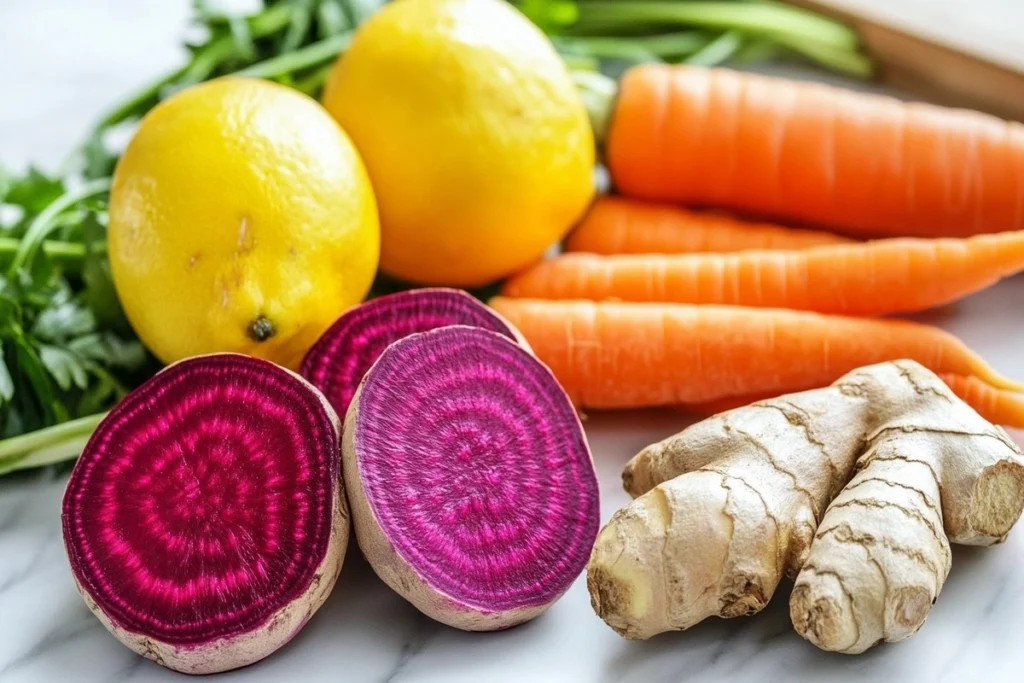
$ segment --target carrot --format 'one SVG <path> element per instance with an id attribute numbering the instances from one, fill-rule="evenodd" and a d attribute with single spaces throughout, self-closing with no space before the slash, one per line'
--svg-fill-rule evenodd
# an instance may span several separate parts
<path id="1" fill-rule="evenodd" d="M 1024 126 L 979 113 L 900 101 L 888 97 L 734 71 L 681 66 L 643 65 L 630 69 L 622 79 L 609 130 L 606 151 L 612 179 L 620 193 L 637 198 L 718 207 L 820 226 L 857 236 L 967 236 L 980 233 L 1024 229 Z"/>
<path id="2" fill-rule="evenodd" d="M 978 377 L 942 374 L 942 378 L 959 397 L 967 403 L 989 422 L 1018 429 L 1024 429 L 1024 398 L 1006 391 L 994 389 Z"/>
<path id="3" fill-rule="evenodd" d="M 976 376 L 994 387 L 1016 391 L 1024 390 L 1024 386 L 1002 377 L 957 339 L 940 329 L 908 321 L 863 319 L 784 310 L 767 310 L 736 307 L 572 301 L 559 302 L 495 297 L 489 304 L 521 331 L 540 359 L 550 367 L 576 405 L 595 408 L 636 407 L 702 403 L 732 396 L 776 394 L 794 387 L 823 386 L 856 367 L 896 359 L 911 358 L 937 372 Z"/>
<path id="4" fill-rule="evenodd" d="M 718 253 L 764 249 L 799 249 L 830 244 L 847 243 L 849 239 L 828 233 L 745 221 L 723 214 L 693 211 L 672 205 L 644 202 L 617 197 L 599 197 L 565 243 L 565 251 L 604 254 L 620 254 L 714 252 Z"/>
<path id="5" fill-rule="evenodd" d="M 941 379 L 963 400 L 989 422 L 1017 429 L 1024 429 L 1024 398 L 1010 392 L 994 388 L 976 377 L 950 374 L 940 374 Z M 773 398 L 781 393 L 789 393 L 821 387 L 815 386 L 786 389 L 776 394 L 751 396 L 729 397 L 709 402 L 697 404 L 685 404 L 678 407 L 685 412 L 703 417 L 709 416 L 748 405 L 761 400 Z"/>
<path id="6" fill-rule="evenodd" d="M 502 291 L 504 295 L 529 298 L 609 300 L 735 305 L 784 308 L 850 315 L 879 315 L 919 311 L 960 299 L 1024 269 L 1024 231 L 957 239 L 932 240 L 904 238 L 781 252 L 763 251 L 726 254 L 632 255 L 602 256 L 590 254 L 569 254 L 539 263 L 509 280 Z"/>

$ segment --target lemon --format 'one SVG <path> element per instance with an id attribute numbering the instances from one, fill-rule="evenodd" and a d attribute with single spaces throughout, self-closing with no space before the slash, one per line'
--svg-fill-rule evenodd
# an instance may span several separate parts
<path id="1" fill-rule="evenodd" d="M 566 68 L 545 36 L 517 10 L 502 0 L 398 0 L 383 7 L 359 28 L 350 46 L 330 72 L 322 101 L 353 139 L 367 167 L 380 207 L 382 238 L 381 269 L 394 276 L 423 284 L 470 286 L 484 284 L 529 265 L 565 234 L 591 201 L 593 190 L 594 141 L 586 113 Z"/>
<path id="2" fill-rule="evenodd" d="M 224 78 L 186 89 L 160 104 L 144 118 L 116 168 L 110 199 L 108 236 L 111 267 L 115 285 L 130 322 L 143 342 L 165 363 L 209 352 L 233 351 L 262 357 L 291 368 L 298 367 L 305 352 L 342 311 L 360 301 L 371 286 L 379 256 L 379 227 L 374 196 L 362 162 L 346 135 L 316 101 L 286 87 L 254 79 Z"/>

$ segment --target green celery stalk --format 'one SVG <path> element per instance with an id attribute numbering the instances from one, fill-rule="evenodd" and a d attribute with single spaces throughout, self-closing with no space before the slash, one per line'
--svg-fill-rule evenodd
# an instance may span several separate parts
<path id="1" fill-rule="evenodd" d="M 77 457 L 100 422 L 106 417 L 106 412 L 73 420 L 15 437 L 0 441 L 0 475 L 20 470 L 40 467 L 73 459 Z"/>

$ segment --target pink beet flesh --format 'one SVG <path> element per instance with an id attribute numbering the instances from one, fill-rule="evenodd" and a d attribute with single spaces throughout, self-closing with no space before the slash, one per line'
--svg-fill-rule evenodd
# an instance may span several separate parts
<path id="1" fill-rule="evenodd" d="M 172 366 L 126 397 L 98 427 L 72 473 L 63 503 L 64 538 L 73 571 L 80 585 L 116 626 L 185 648 L 254 630 L 307 590 L 328 549 L 339 469 L 337 432 L 326 408 L 312 390 L 295 377 L 266 361 L 235 355 L 217 355 L 188 360 Z"/>
<path id="2" fill-rule="evenodd" d="M 343 419 L 360 381 L 387 346 L 408 335 L 450 325 L 459 324 L 488 329 L 514 339 L 514 335 L 506 322 L 484 305 L 461 290 L 434 288 L 406 291 L 378 298 L 352 309 L 341 316 L 306 355 L 300 373 L 322 392 Z"/>
<path id="3" fill-rule="evenodd" d="M 359 397 L 354 438 L 356 457 L 367 500 L 384 534 L 402 558 L 431 586 L 459 604 L 494 612 L 548 604 L 565 591 L 585 566 L 599 527 L 598 487 L 589 451 L 576 413 L 550 371 L 521 347 L 491 332 L 467 327 L 448 327 L 396 341 L 383 355 L 367 376 Z"/>

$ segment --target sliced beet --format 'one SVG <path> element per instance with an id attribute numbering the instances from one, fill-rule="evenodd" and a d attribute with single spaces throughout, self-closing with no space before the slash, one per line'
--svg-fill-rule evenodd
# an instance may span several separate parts
<path id="1" fill-rule="evenodd" d="M 339 419 L 321 394 L 301 377 L 263 360 L 232 354 L 219 354 L 185 360 L 169 367 L 121 401 L 95 431 L 73 471 L 62 503 L 64 540 L 75 581 L 88 606 L 120 641 L 136 652 L 170 668 L 189 673 L 209 673 L 244 666 L 265 657 L 292 638 L 326 599 L 339 574 L 349 534 L 348 512 L 340 479 Z"/>
<path id="2" fill-rule="evenodd" d="M 443 288 L 425 288 L 396 293 L 371 300 L 344 313 L 321 337 L 307 354 L 301 367 L 301 374 L 323 392 L 340 416 L 344 416 L 360 381 L 382 352 L 392 343 L 408 335 L 450 325 L 466 325 L 491 330 L 525 344 L 524 340 L 514 328 L 497 313 L 462 290 Z"/>
<path id="3" fill-rule="evenodd" d="M 467 630 L 494 630 L 518 624 L 540 614 L 568 589 L 587 563 L 599 526 L 598 486 L 590 452 L 576 412 L 550 370 L 520 346 L 495 332 L 463 326 L 451 326 L 409 336 L 388 347 L 363 379 L 346 416 L 343 440 L 343 467 L 359 546 L 378 575 L 392 588 L 433 619 Z"/>

